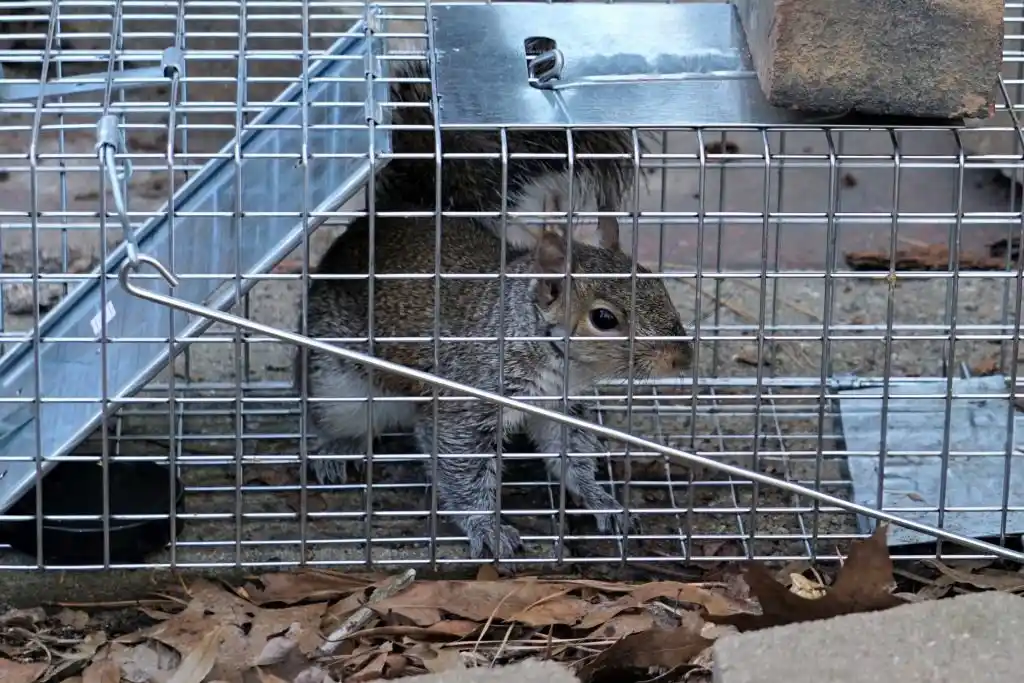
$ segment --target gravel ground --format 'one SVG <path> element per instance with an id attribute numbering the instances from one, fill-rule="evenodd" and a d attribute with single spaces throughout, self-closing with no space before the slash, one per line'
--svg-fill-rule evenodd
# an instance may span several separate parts
<path id="1" fill-rule="evenodd" d="M 722 389 L 722 379 L 757 377 L 756 320 L 775 321 L 761 375 L 780 378 L 819 378 L 823 364 L 822 325 L 847 326 L 830 346 L 825 372 L 880 376 L 890 353 L 893 376 L 937 376 L 948 366 L 986 373 L 1000 368 L 999 346 L 985 341 L 959 341 L 952 350 L 920 328 L 887 346 L 880 337 L 890 313 L 894 326 L 939 324 L 950 296 L 946 279 L 878 279 L 845 274 L 827 291 L 821 277 L 775 279 L 760 292 L 761 225 L 729 224 L 704 228 L 704 266 L 751 277 L 702 281 L 699 377 L 711 380 L 694 407 L 690 392 L 662 388 L 656 396 L 638 400 L 629 421 L 622 400 L 602 398 L 600 416 L 607 423 L 682 449 L 811 484 L 842 498 L 849 492 L 842 460 L 826 460 L 817 472 L 814 452 L 840 447 L 828 412 L 821 432 L 818 404 L 807 389 L 778 387 L 756 402 L 751 388 Z M 382 563 L 427 558 L 426 491 L 415 468 L 395 462 L 377 467 L 369 503 L 360 487 L 309 493 L 305 548 L 297 543 L 302 529 L 288 494 L 268 492 L 255 481 L 281 486 L 299 481 L 285 466 L 233 465 L 239 423 L 245 455 L 294 454 L 298 451 L 296 401 L 272 388 L 287 381 L 290 348 L 274 343 L 254 343 L 240 356 L 232 343 L 199 342 L 173 368 L 183 400 L 174 438 L 188 487 L 187 508 L 191 520 L 173 558 L 179 563 L 294 562 L 363 562 L 367 556 L 365 537 L 374 538 L 368 555 Z M 643 535 L 627 548 L 629 557 L 665 560 L 685 555 L 708 562 L 741 555 L 800 557 L 812 551 L 833 556 L 856 529 L 850 515 L 797 513 L 792 508 L 809 505 L 790 494 L 641 456 L 632 459 L 630 504 L 643 518 Z M 0 137 L 0 163 L 8 171 L 0 185 L 0 207 L 7 213 L 3 243 L 4 273 L 27 273 L 32 266 L 27 214 L 32 208 L 27 162 L 27 128 Z M 706 210 L 762 211 L 765 189 L 764 169 L 743 167 L 742 155 L 758 149 L 759 135 L 731 135 L 732 166 L 707 173 Z M 133 211 L 157 210 L 172 185 L 158 164 L 166 139 L 159 116 L 132 116 L 128 148 L 152 154 L 138 165 L 129 202 Z M 41 264 L 54 272 L 84 273 L 94 265 L 104 242 L 98 229 L 76 229 L 43 219 L 50 226 L 41 242 Z M 795 222 L 769 234 L 768 270 L 811 271 L 826 267 L 824 228 Z M 169 438 L 166 405 L 137 406 L 114 425 L 118 453 L 166 455 Z M 698 257 L 698 233 L 694 226 L 670 226 L 662 233 L 650 229 L 637 236 L 638 254 L 644 261 L 691 273 Z M 900 211 L 949 212 L 957 180 L 954 169 L 909 169 L 901 180 Z M 858 168 L 853 160 L 840 170 L 843 211 L 879 212 L 892 209 L 892 174 Z M 959 325 L 1002 323 L 1004 284 L 996 277 L 963 279 L 955 306 Z M 278 281 L 256 285 L 241 313 L 287 329 L 294 324 L 299 283 Z M 772 210 L 811 212 L 827 208 L 827 170 L 784 169 L 785 185 Z M 189 85 L 187 101 L 235 102 L 237 65 L 231 58 L 189 63 L 189 73 L 203 78 Z M 64 198 L 59 183 L 44 183 L 37 198 L 40 211 L 95 211 L 98 198 L 95 173 L 68 173 Z M 654 177 L 644 207 L 686 211 L 699 207 L 698 173 L 683 168 Z M 219 114 L 190 113 L 186 163 L 195 168 L 222 144 L 235 115 L 228 109 Z M 507 475 L 504 505 L 511 510 L 552 508 L 550 489 L 529 465 L 515 466 Z M 298 64 L 286 61 L 250 61 L 245 95 L 253 111 L 284 87 L 279 80 L 297 73 Z M 237 22 L 214 17 L 189 20 L 189 49 L 232 50 Z M 888 246 L 889 226 L 852 219 L 838 230 L 836 252 Z M 980 173 L 965 178 L 963 211 L 1006 211 L 1006 192 Z M 32 302 L 25 285 L 7 284 L 4 291 L 7 333 L 30 328 Z M 911 220 L 900 228 L 904 245 L 945 243 L 947 228 L 941 221 Z M 318 49 L 350 21 L 342 9 L 320 6 L 310 50 Z M 976 251 L 1007 231 L 994 219 L 965 226 L 961 248 Z M 938 133 L 906 136 L 903 153 L 950 154 L 952 137 Z M 102 21 L 68 21 L 81 36 L 70 36 L 77 50 L 103 50 Z M 621 550 L 608 541 L 568 542 L 566 556 L 595 559 L 617 557 Z M 847 135 L 843 148 L 850 154 L 877 154 L 889 144 L 886 133 Z M 89 167 L 94 142 L 89 128 L 65 136 L 62 149 L 82 157 L 70 166 Z M 686 321 L 697 318 L 698 294 L 693 280 L 672 281 L 672 291 Z M 790 134 L 785 149 L 816 156 L 828 151 L 822 133 Z M 232 383 L 240 379 L 252 385 L 240 417 L 234 392 L 186 389 L 187 383 Z M 526 535 L 552 535 L 556 518 L 537 514 L 516 519 Z M 249 31 L 298 32 L 298 23 L 251 18 Z M 248 49 L 294 49 L 297 40 L 252 36 Z M 529 542 L 527 555 L 536 560 L 555 558 L 558 551 L 548 539 Z M 138 16 L 128 21 L 129 32 L 145 24 L 153 34 L 172 30 L 169 21 Z M 160 50 L 167 37 L 130 38 L 126 50 Z M 678 134 L 667 141 L 671 152 L 692 152 L 697 138 Z M 314 259 L 337 228 L 326 227 L 310 240 Z M 437 558 L 464 557 L 461 544 L 438 543 Z M 38 143 L 45 154 L 61 150 L 57 135 L 44 134 Z M 166 102 L 167 93 L 155 87 L 131 97 Z M 621 458 L 613 458 L 608 474 L 621 484 L 625 470 Z M 55 303 L 64 289 L 56 284 L 43 292 L 47 305 Z M 28 126 L 27 115 L 7 115 L 0 125 Z M 1 564 L 26 564 L 25 558 L 0 550 Z M 579 517 L 569 532 L 594 532 L 590 521 Z M 388 451 L 408 452 L 409 446 L 396 437 Z M 97 453 L 99 435 L 81 448 L 82 453 Z M 208 334 L 230 337 L 231 332 L 215 325 Z M 105 243 L 116 244 L 120 233 L 111 227 Z M 251 482 L 240 495 L 234 491 L 237 482 Z M 170 562 L 169 550 L 151 559 Z M 93 123 L 94 113 L 76 120 Z M 57 171 L 56 159 L 43 165 Z M 439 534 L 455 533 L 443 524 Z"/>

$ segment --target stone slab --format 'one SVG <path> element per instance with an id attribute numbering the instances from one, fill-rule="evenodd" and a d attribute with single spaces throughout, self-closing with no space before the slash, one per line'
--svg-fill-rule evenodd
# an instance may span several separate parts
<path id="1" fill-rule="evenodd" d="M 986 117 L 991 113 L 1002 56 L 1004 0 L 732 0 L 739 12 L 763 92 L 774 107 L 828 113 L 858 112 L 863 114 L 943 118 Z"/>
<path id="2" fill-rule="evenodd" d="M 506 666 L 493 668 L 479 667 L 453 670 L 404 678 L 402 683 L 580 683 L 566 666 L 552 661 L 531 659 Z"/>
<path id="3" fill-rule="evenodd" d="M 991 592 L 959 596 L 949 599 L 917 603 L 882 612 L 846 616 L 723 637 L 714 644 L 714 683 L 876 683 L 892 681 L 902 683 L 939 683 L 967 681 L 974 683 L 1019 683 L 1024 665 L 1024 598 L 1005 593 Z"/>

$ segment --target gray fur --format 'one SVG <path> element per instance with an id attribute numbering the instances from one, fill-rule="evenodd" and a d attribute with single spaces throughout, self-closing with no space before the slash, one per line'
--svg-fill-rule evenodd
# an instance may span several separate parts
<path id="1" fill-rule="evenodd" d="M 571 335 L 601 337 L 588 316 L 595 305 L 615 311 L 621 326 L 611 334 L 626 335 L 631 324 L 637 336 L 680 336 L 686 334 L 662 281 L 642 278 L 636 281 L 636 308 L 631 308 L 631 280 L 572 279 L 566 288 L 564 278 L 506 278 L 503 293 L 497 279 L 441 280 L 439 303 L 440 334 L 444 337 L 506 336 L 502 382 L 499 386 L 499 348 L 496 342 L 444 342 L 439 345 L 439 366 L 434 366 L 432 342 L 373 343 L 376 356 L 483 389 L 515 397 L 561 395 L 565 358 L 559 341 L 515 341 L 508 337 L 560 336 L 568 311 Z M 572 429 L 563 448 L 560 425 L 505 409 L 499 427 L 496 406 L 477 400 L 439 402 L 436 433 L 431 402 L 393 404 L 374 402 L 372 428 L 359 404 L 316 402 L 317 398 L 431 396 L 430 387 L 377 372 L 370 378 L 365 368 L 329 354 L 309 351 L 309 421 L 319 440 L 318 452 L 340 455 L 365 454 L 367 440 L 387 429 L 412 428 L 421 452 L 431 453 L 436 441 L 438 455 L 493 455 L 488 459 L 438 457 L 435 483 L 442 512 L 478 511 L 454 520 L 469 538 L 472 555 L 511 556 L 521 545 L 515 528 L 504 523 L 493 536 L 498 492 L 495 453 L 499 439 L 513 431 L 525 431 L 542 452 L 605 452 L 604 446 L 591 433 Z M 373 298 L 374 337 L 431 337 L 434 331 L 434 279 L 375 279 Z M 309 335 L 318 338 L 368 337 L 369 290 L 366 280 L 314 280 L 309 293 Z M 434 273 L 436 220 L 432 219 L 377 218 L 374 223 L 374 273 Z M 443 274 L 499 273 L 502 243 L 485 225 L 470 219 L 448 219 L 443 223 L 440 261 Z M 587 392 L 600 380 L 627 377 L 630 366 L 629 342 L 585 340 L 570 344 L 569 373 L 570 394 Z M 370 224 L 361 218 L 333 243 L 316 270 L 322 273 L 351 274 L 368 272 Z M 689 342 L 656 342 L 637 339 L 633 363 L 634 377 L 678 375 L 690 364 L 691 353 Z M 617 511 L 623 508 L 597 481 L 595 458 L 568 458 L 565 485 L 578 503 L 587 509 Z M 506 274 L 564 273 L 565 239 L 548 233 L 533 250 L 509 249 Z M 573 243 L 571 273 L 630 273 L 631 260 L 622 252 Z M 313 468 L 322 481 L 343 479 L 343 465 L 320 461 Z M 609 530 L 618 516 L 606 513 L 596 514 L 600 529 Z M 545 459 L 551 474 L 561 476 L 561 460 Z M 347 347 L 366 352 L 366 342 Z M 504 307 L 504 330 L 498 317 Z M 296 360 L 296 379 L 302 376 Z"/>

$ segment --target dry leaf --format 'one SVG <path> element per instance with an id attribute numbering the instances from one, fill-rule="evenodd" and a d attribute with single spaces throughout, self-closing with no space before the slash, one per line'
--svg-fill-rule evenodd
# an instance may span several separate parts
<path id="1" fill-rule="evenodd" d="M 656 629 L 633 634 L 618 641 L 581 669 L 578 675 L 581 683 L 617 683 L 628 680 L 641 680 L 653 677 L 651 672 L 655 669 L 654 676 L 665 670 L 674 670 L 686 665 L 712 643 L 687 627 L 666 630 Z"/>
<path id="2" fill-rule="evenodd" d="M 417 625 L 430 626 L 441 621 L 441 611 L 482 623 L 492 617 L 505 621 L 517 621 L 534 627 L 555 624 L 572 624 L 589 611 L 591 606 L 587 601 L 565 595 L 572 587 L 543 582 L 514 580 L 510 581 L 418 581 L 399 594 L 371 605 L 378 614 L 385 616 L 392 612 L 404 616 Z"/>
<path id="3" fill-rule="evenodd" d="M 720 615 L 736 614 L 743 611 L 745 606 L 730 598 L 697 585 L 678 582 L 665 581 L 648 583 L 637 586 L 626 595 L 614 601 L 592 606 L 590 610 L 579 623 L 579 628 L 586 629 L 594 628 L 622 612 L 637 607 L 656 599 L 669 599 L 682 603 L 688 603 L 700 606 L 709 614 Z"/>
<path id="4" fill-rule="evenodd" d="M 983 569 L 977 573 L 969 570 L 950 567 L 936 560 L 928 559 L 925 563 L 941 572 L 946 577 L 956 583 L 970 585 L 985 590 L 994 590 L 1014 593 L 1024 590 L 1024 574 L 1013 572 L 990 569 Z"/>
<path id="5" fill-rule="evenodd" d="M 158 640 L 185 654 L 194 650 L 208 633 L 211 622 L 227 626 L 218 656 L 210 675 L 230 683 L 241 683 L 244 672 L 251 668 L 253 662 L 266 646 L 269 640 L 288 630 L 295 623 L 300 625 L 295 637 L 299 651 L 305 655 L 311 654 L 322 642 L 319 626 L 326 604 L 322 603 L 273 609 L 263 609 L 212 583 L 200 580 L 189 586 L 194 598 L 184 611 L 140 633 L 140 635 Z"/>
<path id="6" fill-rule="evenodd" d="M 270 672 L 264 670 L 257 666 L 255 670 L 261 683 L 288 683 L 285 679 L 281 678 Z"/>
<path id="7" fill-rule="evenodd" d="M 216 663 L 226 626 L 219 625 L 205 636 L 197 648 L 187 653 L 181 664 L 171 677 L 169 683 L 201 683 L 206 676 L 210 673 Z"/>
<path id="8" fill-rule="evenodd" d="M 11 626 L 17 626 L 25 628 L 30 628 L 36 624 L 46 619 L 46 613 L 41 607 L 29 609 L 11 609 L 2 615 L 0 615 L 0 625 Z"/>
<path id="9" fill-rule="evenodd" d="M 388 652 L 381 652 L 370 660 L 368 664 L 359 671 L 346 677 L 345 679 L 346 683 L 356 683 L 366 681 L 372 681 L 383 677 L 384 668 L 387 662 Z"/>
<path id="10" fill-rule="evenodd" d="M 150 640 L 131 647 L 117 641 L 110 646 L 109 657 L 120 666 L 123 678 L 131 683 L 166 683 L 181 663 L 182 657 L 177 651 L 155 640 Z"/>
<path id="11" fill-rule="evenodd" d="M 790 575 L 791 582 L 790 591 L 797 595 L 807 599 L 818 599 L 822 597 L 826 594 L 826 588 L 825 586 L 798 573 L 794 573 Z"/>
<path id="12" fill-rule="evenodd" d="M 649 612 L 645 611 L 637 614 L 620 614 L 612 618 L 592 631 L 589 635 L 596 638 L 616 640 L 638 632 L 650 630 L 655 627 L 655 619 Z"/>
<path id="13" fill-rule="evenodd" d="M 145 607 L 139 607 L 138 610 L 145 614 L 155 621 L 162 621 L 170 618 L 173 614 L 159 610 Z"/>
<path id="14" fill-rule="evenodd" d="M 89 624 L 90 618 L 86 612 L 64 608 L 55 616 L 62 625 L 80 630 L 85 628 Z"/>
<path id="15" fill-rule="evenodd" d="M 244 587 L 251 602 L 261 606 L 273 603 L 292 604 L 303 602 L 331 601 L 344 597 L 356 591 L 364 591 L 382 580 L 382 576 L 335 574 L 319 571 L 297 571 L 266 574 L 258 578 L 263 587 L 250 583 Z"/>
<path id="16" fill-rule="evenodd" d="M 826 619 L 845 614 L 880 611 L 907 603 L 892 594 L 894 584 L 893 569 L 886 542 L 887 526 L 880 524 L 869 539 L 853 543 L 848 559 L 840 571 L 833 586 L 821 598 L 808 599 L 795 594 L 773 578 L 772 574 L 760 565 L 749 565 L 744 574 L 744 579 L 760 603 L 762 614 L 707 615 L 707 620 L 715 623 L 732 625 L 742 632 L 793 623 Z"/>
<path id="17" fill-rule="evenodd" d="M 255 667 L 267 666 L 284 661 L 298 646 L 297 638 L 301 630 L 301 626 L 297 623 L 293 623 L 284 634 L 268 639 L 262 650 L 256 657 L 253 663 Z"/>
<path id="18" fill-rule="evenodd" d="M 121 670 L 117 663 L 105 657 L 91 663 L 82 673 L 83 683 L 119 683 L 121 676 Z"/>
<path id="19" fill-rule="evenodd" d="M 435 657 L 427 659 L 423 659 L 423 666 L 431 673 L 437 673 L 465 668 L 462 658 L 458 651 L 452 648 L 440 648 L 435 651 Z"/>
<path id="20" fill-rule="evenodd" d="M 5 683 L 32 683 L 38 679 L 47 669 L 47 664 L 43 662 L 29 663 L 23 663 L 5 659 L 0 659 L 0 682 Z"/>
<path id="21" fill-rule="evenodd" d="M 476 577 L 478 581 L 496 581 L 500 579 L 499 573 L 493 564 L 485 564 L 480 567 Z"/>

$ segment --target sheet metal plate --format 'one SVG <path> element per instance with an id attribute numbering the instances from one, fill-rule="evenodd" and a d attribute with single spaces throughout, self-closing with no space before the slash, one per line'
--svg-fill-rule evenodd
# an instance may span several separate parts
<path id="1" fill-rule="evenodd" d="M 733 5 L 721 3 L 672 4 L 634 3 L 580 3 L 435 4 L 433 34 L 442 125 L 559 125 L 574 124 L 640 126 L 797 123 L 808 119 L 799 114 L 769 106 L 755 77 L 745 35 Z M 588 84 L 548 92 L 529 85 L 525 39 L 539 36 L 553 39 L 565 57 L 563 83 L 591 79 Z M 744 78 L 684 80 L 650 80 L 622 84 L 594 83 L 595 77 L 643 75 L 647 77 L 727 71 L 747 71 Z"/>
<path id="2" fill-rule="evenodd" d="M 945 508 L 998 507 L 1003 503 L 1006 462 L 1005 449 L 1010 430 L 1014 427 L 1009 477 L 1009 507 L 1024 505 L 1024 455 L 1021 451 L 1021 414 L 1015 410 L 1011 422 L 1008 399 L 970 397 L 1008 392 L 1004 377 L 998 376 L 954 380 L 954 396 L 951 405 Z M 893 452 L 943 453 L 946 399 L 923 397 L 929 395 L 943 396 L 947 380 L 939 378 L 898 384 L 889 394 L 919 394 L 922 398 L 889 398 L 888 417 L 882 505 L 888 510 L 907 519 L 937 527 L 938 512 L 916 512 L 909 508 L 939 508 L 943 459 L 938 455 L 899 455 Z M 877 452 L 881 447 L 882 413 L 882 386 L 841 392 L 839 402 L 842 433 L 848 450 Z M 849 455 L 848 461 L 855 503 L 877 508 L 880 457 Z M 946 512 L 943 528 L 968 537 L 991 538 L 1000 534 L 1002 512 Z M 892 525 L 888 545 L 897 546 L 934 542 L 934 538 Z M 1024 512 L 1009 512 L 1006 533 L 1017 534 L 1024 532 Z M 867 532 L 874 528 L 874 520 L 859 518 L 861 530 Z M 949 451 L 996 453 L 992 455 L 949 455 Z"/>

